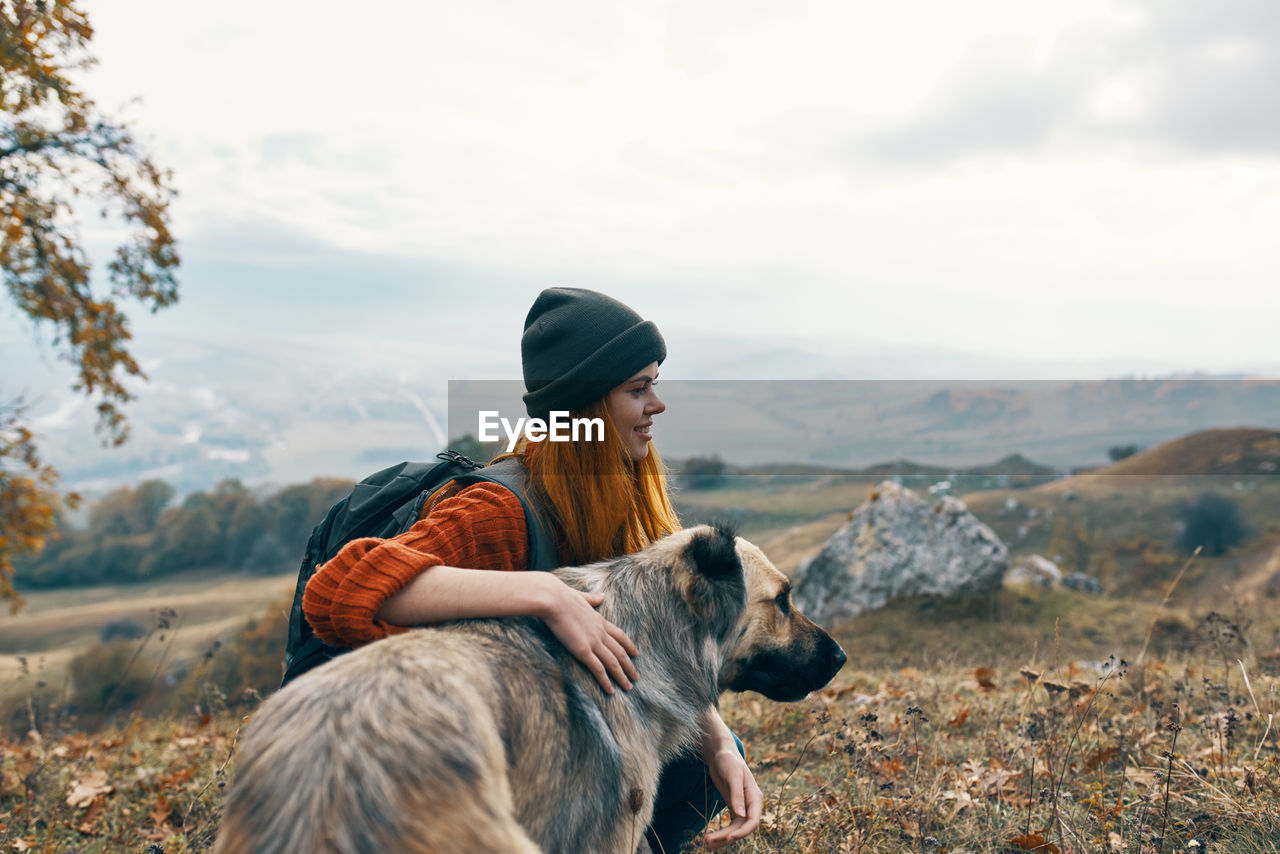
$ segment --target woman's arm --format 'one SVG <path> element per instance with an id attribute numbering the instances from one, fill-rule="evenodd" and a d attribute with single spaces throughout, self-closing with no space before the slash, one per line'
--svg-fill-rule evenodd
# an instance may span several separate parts
<path id="1" fill-rule="evenodd" d="M 639 652 L 623 630 L 602 617 L 595 609 L 604 600 L 602 593 L 584 593 L 567 586 L 552 574 L 537 572 L 514 573 L 436 565 L 420 573 L 377 611 L 376 618 L 391 624 L 409 626 L 476 617 L 535 616 L 543 619 L 562 644 L 592 672 L 606 693 L 614 693 L 613 681 L 629 691 L 638 675 L 632 659 Z"/>
<path id="2" fill-rule="evenodd" d="M 468 487 L 443 502 L 404 533 L 388 539 L 363 538 L 350 541 L 330 560 L 319 567 L 306 586 L 302 603 L 304 615 L 317 636 L 329 644 L 348 647 L 359 646 L 430 620 L 406 612 L 397 623 L 377 619 L 377 613 L 420 574 L 437 565 L 508 571 L 511 578 L 527 568 L 528 546 L 523 511 L 517 496 L 499 485 L 483 483 Z M 474 609 L 469 614 L 437 612 L 431 621 L 478 615 Z"/>
<path id="3" fill-rule="evenodd" d="M 594 611 L 603 596 L 574 591 L 551 574 L 526 572 L 528 547 L 523 508 L 512 492 L 494 484 L 477 484 L 444 501 L 403 535 L 384 540 L 369 538 L 350 541 L 333 559 L 319 568 L 304 590 L 303 607 L 307 620 L 320 638 L 336 645 L 357 646 L 408 628 L 456 619 L 525 615 L 541 617 L 564 646 L 592 672 L 606 692 L 613 692 L 613 681 L 628 689 L 637 674 L 631 658 L 638 652 L 624 632 Z"/>
<path id="4" fill-rule="evenodd" d="M 726 827 L 705 834 L 704 841 L 709 850 L 718 848 L 727 843 L 747 836 L 759 827 L 762 810 L 762 793 L 738 747 L 733 735 L 715 707 L 708 707 L 699 720 L 702 733 L 699 753 L 708 766 L 713 782 L 728 804 L 731 814 L 731 823 Z"/>

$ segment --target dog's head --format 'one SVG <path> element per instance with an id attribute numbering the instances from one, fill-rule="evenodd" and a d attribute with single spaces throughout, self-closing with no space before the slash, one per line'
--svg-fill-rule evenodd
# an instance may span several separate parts
<path id="1" fill-rule="evenodd" d="M 682 597 L 696 616 L 709 627 L 722 652 L 719 689 L 741 691 L 754 690 L 773 700 L 794 701 L 827 684 L 847 661 L 844 652 L 830 636 L 795 608 L 790 599 L 790 582 L 755 545 L 722 526 L 699 526 L 678 533 L 654 546 L 669 551 L 664 561 L 673 567 Z"/>

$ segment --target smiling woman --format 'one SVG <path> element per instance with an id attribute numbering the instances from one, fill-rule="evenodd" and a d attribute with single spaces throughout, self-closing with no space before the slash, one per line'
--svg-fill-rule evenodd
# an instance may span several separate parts
<path id="1" fill-rule="evenodd" d="M 632 554 L 680 528 L 669 497 L 663 464 L 652 444 L 654 418 L 667 408 L 654 389 L 667 346 L 655 325 L 615 299 L 589 289 L 554 288 L 542 291 L 526 317 L 522 339 L 526 413 L 507 434 L 523 433 L 494 464 L 518 467 L 523 493 L 536 512 L 535 522 L 557 545 L 561 565 L 586 564 Z M 546 572 L 522 572 L 537 560 L 520 498 L 507 486 L 484 482 L 470 485 L 446 484 L 426 500 L 421 518 L 405 533 L 390 539 L 356 538 L 319 569 L 306 586 L 302 609 L 315 634 L 332 645 L 355 647 L 414 626 L 476 617 L 531 616 L 540 618 L 571 654 L 590 670 L 604 691 L 629 690 L 640 675 L 633 658 L 640 653 L 625 632 L 596 612 L 604 595 L 580 593 Z M 711 848 L 749 834 L 758 826 L 762 797 L 736 739 L 711 705 L 697 720 L 703 736 L 697 749 L 664 768 L 648 838 L 654 851 L 674 852 L 727 804 L 732 807 L 732 823 L 705 836 Z M 599 436 L 569 436 L 567 441 L 540 441 L 528 432 L 529 423 L 555 424 L 561 416 L 572 422 L 599 423 Z"/>
<path id="2" fill-rule="evenodd" d="M 606 400 L 612 422 L 633 460 L 643 460 L 649 452 L 649 443 L 652 438 L 651 430 L 653 416 L 665 412 L 666 406 L 656 395 L 654 388 L 657 382 L 658 365 L 655 361 L 611 392 Z"/>

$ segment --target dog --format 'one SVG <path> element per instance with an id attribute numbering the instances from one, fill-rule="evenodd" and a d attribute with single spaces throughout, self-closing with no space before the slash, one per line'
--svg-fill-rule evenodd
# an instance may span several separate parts
<path id="1" fill-rule="evenodd" d="M 290 684 L 267 700 L 255 715 L 238 752 L 215 854 L 438 852 L 544 854 L 647 851 L 644 840 L 662 767 L 698 740 L 697 719 L 725 691 L 756 691 L 773 700 L 796 701 L 829 682 L 847 659 L 839 644 L 790 604 L 790 584 L 757 547 L 722 526 L 701 526 L 674 533 L 640 552 L 605 562 L 554 571 L 564 582 L 579 590 L 605 592 L 600 614 L 622 628 L 641 650 L 635 687 L 609 695 L 536 617 L 462 621 L 400 633 L 341 656 Z"/>

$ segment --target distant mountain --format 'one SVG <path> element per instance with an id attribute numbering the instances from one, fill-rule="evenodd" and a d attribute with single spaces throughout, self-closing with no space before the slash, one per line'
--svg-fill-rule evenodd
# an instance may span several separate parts
<path id="1" fill-rule="evenodd" d="M 1038 467 L 1056 470 L 1104 464 L 1111 446 L 1134 444 L 1145 447 L 1202 430 L 1250 424 L 1280 426 L 1280 382 L 1272 380 L 1156 379 L 1152 380 L 951 382 L 917 380 L 675 383 L 664 387 L 668 409 L 656 426 L 663 450 L 673 457 L 718 455 L 724 460 L 743 465 L 790 462 L 853 470 L 882 465 L 888 460 L 913 460 L 946 473 L 981 466 L 1016 453 L 1035 461 L 1025 474 Z M 1004 465 L 1026 466 L 1017 458 Z"/>

